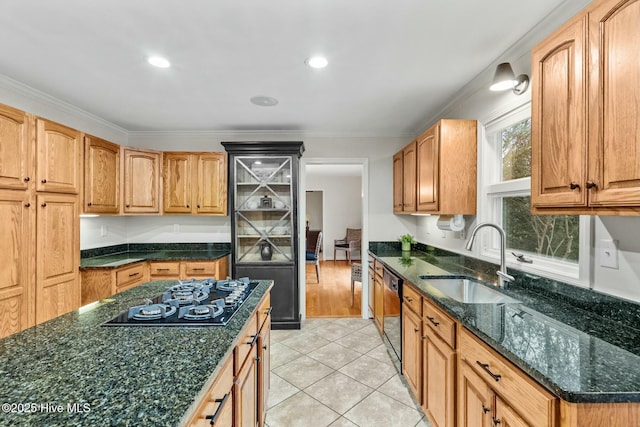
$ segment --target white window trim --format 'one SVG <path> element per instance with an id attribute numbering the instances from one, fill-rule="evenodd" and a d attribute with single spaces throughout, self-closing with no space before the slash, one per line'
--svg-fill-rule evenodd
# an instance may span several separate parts
<path id="1" fill-rule="evenodd" d="M 496 117 L 484 126 L 480 126 L 479 136 L 480 140 L 478 151 L 479 166 L 478 183 L 478 208 L 477 223 L 487 222 L 500 223 L 498 216 L 501 209 L 498 196 L 515 196 L 530 195 L 530 177 L 500 182 L 501 169 L 495 163 L 497 146 L 489 142 L 487 136 L 511 124 L 527 118 L 531 116 L 531 105 L 529 99 L 506 113 Z M 594 225 L 592 217 L 588 216 L 580 216 L 580 223 L 578 263 L 570 263 L 526 253 L 526 257 L 534 259 L 532 264 L 527 264 L 516 261 L 509 251 L 506 257 L 508 266 L 521 271 L 569 283 L 583 287 L 589 287 L 592 282 L 592 269 L 590 260 L 593 252 L 591 243 Z M 497 233 L 485 233 L 480 233 L 478 244 L 474 245 L 473 253 L 476 257 L 492 263 L 499 263 L 500 258 L 499 249 L 499 237 Z"/>

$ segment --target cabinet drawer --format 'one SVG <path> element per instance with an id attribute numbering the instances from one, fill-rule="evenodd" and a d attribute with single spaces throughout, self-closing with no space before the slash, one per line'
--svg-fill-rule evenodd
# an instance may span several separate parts
<path id="1" fill-rule="evenodd" d="M 429 327 L 445 342 L 454 350 L 456 347 L 456 322 L 452 319 L 440 309 L 427 299 L 423 299 L 423 322 Z"/>
<path id="2" fill-rule="evenodd" d="M 234 378 L 233 373 L 233 357 L 228 357 L 213 383 L 201 401 L 197 409 L 195 414 L 189 422 L 188 426 L 231 426 L 233 402 L 232 391 L 233 382 Z M 212 424 L 212 420 L 206 417 L 215 417 L 215 423 Z"/>
<path id="3" fill-rule="evenodd" d="M 203 261 L 199 262 L 184 262 L 185 270 L 185 274 L 188 278 L 194 276 L 208 276 L 213 277 L 216 273 L 216 265 L 214 261 Z"/>
<path id="4" fill-rule="evenodd" d="M 180 262 L 150 262 L 150 276 L 172 276 L 179 277 L 180 273 Z"/>
<path id="5" fill-rule="evenodd" d="M 515 366 L 475 337 L 467 329 L 462 329 L 460 336 L 460 357 L 503 399 L 519 412 L 532 425 L 539 426 L 554 425 L 557 400 L 554 396 Z"/>
<path id="6" fill-rule="evenodd" d="M 422 298 L 420 294 L 414 289 L 410 286 L 407 286 L 406 282 L 403 287 L 403 308 L 409 308 L 415 313 L 419 316 L 421 316 L 422 310 Z"/>
<path id="7" fill-rule="evenodd" d="M 260 331 L 264 323 L 267 319 L 271 313 L 270 294 L 267 294 L 263 299 L 256 311 L 257 315 L 257 330 Z"/>
<path id="8" fill-rule="evenodd" d="M 381 277 L 383 276 L 383 264 L 379 261 L 374 259 L 374 269 L 375 273 Z"/>
<path id="9" fill-rule="evenodd" d="M 116 287 L 121 288 L 125 286 L 130 286 L 135 285 L 141 283 L 145 280 L 145 263 L 138 263 L 138 264 L 125 268 L 116 271 Z"/>
<path id="10" fill-rule="evenodd" d="M 241 369 L 248 355 L 254 347 L 257 341 L 258 335 L 257 313 L 254 313 L 249 320 L 244 330 L 240 333 L 238 342 L 234 350 L 234 374 L 237 376 Z"/>

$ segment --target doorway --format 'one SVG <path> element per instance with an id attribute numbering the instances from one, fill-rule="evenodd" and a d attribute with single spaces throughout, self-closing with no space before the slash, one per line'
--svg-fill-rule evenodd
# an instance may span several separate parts
<path id="1" fill-rule="evenodd" d="M 300 206 L 302 229 L 306 229 L 308 220 L 309 230 L 321 230 L 323 235 L 322 250 L 320 257 L 320 281 L 316 279 L 315 265 L 307 265 L 300 278 L 301 288 L 301 306 L 305 317 L 369 317 L 369 310 L 367 302 L 363 306 L 362 301 L 368 301 L 366 265 L 368 241 L 366 230 L 367 220 L 366 183 L 367 159 L 303 159 L 301 170 L 301 189 L 305 189 L 304 206 Z M 351 288 L 352 266 L 346 259 L 345 251 L 338 251 L 334 261 L 334 241 L 345 237 L 346 228 L 359 228 L 363 231 L 360 251 L 354 254 L 353 262 L 362 264 L 360 259 L 365 259 L 364 277 L 354 284 L 352 304 L 351 300 L 352 294 Z"/>

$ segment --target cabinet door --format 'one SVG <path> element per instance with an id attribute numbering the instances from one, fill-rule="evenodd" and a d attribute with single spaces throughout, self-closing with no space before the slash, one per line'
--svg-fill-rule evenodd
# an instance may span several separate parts
<path id="1" fill-rule="evenodd" d="M 30 145 L 28 136 L 29 132 L 28 116 L 25 112 L 6 106 L 0 104 L 0 188 L 17 189 L 26 189 L 28 184 L 32 177 Z"/>
<path id="2" fill-rule="evenodd" d="M 124 149 L 124 207 L 123 211 L 126 213 L 159 213 L 159 172 L 161 153 L 157 152 Z"/>
<path id="3" fill-rule="evenodd" d="M 259 335 L 258 342 L 258 358 L 259 362 L 258 369 L 258 419 L 260 427 L 264 426 L 265 417 L 268 406 L 268 399 L 270 387 L 270 329 L 271 327 L 270 316 L 268 316 Z"/>
<path id="4" fill-rule="evenodd" d="M 205 153 L 198 155 L 197 166 L 197 184 L 196 213 L 203 214 L 208 214 L 227 215 L 227 177 L 226 154 L 221 152 L 219 153 Z"/>
<path id="5" fill-rule="evenodd" d="M 424 367 L 423 386 L 423 408 L 428 415 L 434 427 L 455 427 L 455 394 L 456 378 L 455 374 L 456 356 L 455 351 L 442 341 L 430 327 L 423 325 L 425 336 L 423 352 Z"/>
<path id="6" fill-rule="evenodd" d="M 256 427 L 257 423 L 257 401 L 257 347 L 253 346 L 241 370 L 238 375 L 235 382 L 234 402 L 235 406 L 235 427 Z"/>
<path id="7" fill-rule="evenodd" d="M 415 397 L 418 402 L 422 403 L 422 345 L 421 318 L 409 309 L 402 309 L 402 373 Z"/>
<path id="8" fill-rule="evenodd" d="M 393 160 L 393 209 L 394 213 L 403 213 L 404 180 L 403 171 L 403 150 L 394 155 Z"/>
<path id="9" fill-rule="evenodd" d="M 192 178 L 193 174 L 192 165 L 192 155 L 188 153 L 179 153 L 165 152 L 163 155 L 163 182 L 164 186 L 163 211 L 167 213 L 192 213 Z"/>
<path id="10" fill-rule="evenodd" d="M 368 305 L 370 313 L 370 315 L 373 315 L 374 311 L 374 296 L 375 290 L 374 291 L 375 282 L 375 274 L 372 268 L 368 268 Z"/>
<path id="11" fill-rule="evenodd" d="M 36 241 L 37 245 L 36 260 L 36 323 L 40 323 L 78 308 L 81 300 L 81 293 L 79 283 L 79 265 L 80 261 L 79 236 L 79 215 L 78 196 L 55 194 L 38 194 L 37 200 L 36 228 L 37 232 Z"/>
<path id="12" fill-rule="evenodd" d="M 531 205 L 535 207 L 574 206 L 586 206 L 586 159 L 587 151 L 583 68 L 585 61 L 584 34 L 584 19 L 577 19 L 566 25 L 533 49 L 532 54 L 532 148 Z"/>
<path id="13" fill-rule="evenodd" d="M 95 137 L 85 136 L 85 163 L 84 197 L 83 210 L 86 213 L 118 213 L 120 210 L 120 146 Z"/>
<path id="14" fill-rule="evenodd" d="M 417 184 L 416 175 L 416 142 L 414 141 L 406 147 L 403 152 L 403 212 L 416 212 L 416 188 Z"/>
<path id="15" fill-rule="evenodd" d="M 530 427 L 530 425 L 523 419 L 506 403 L 498 396 L 496 396 L 495 411 L 495 415 L 493 421 L 494 425 L 498 425 L 501 427 Z M 552 427 L 550 426 L 538 426 L 541 427 Z"/>
<path id="16" fill-rule="evenodd" d="M 418 211 L 438 211 L 438 201 L 439 153 L 439 126 L 435 125 L 418 138 L 417 143 L 417 207 Z"/>
<path id="17" fill-rule="evenodd" d="M 37 125 L 36 150 L 37 154 L 36 169 L 36 190 L 41 191 L 78 194 L 80 190 L 81 177 L 82 141 L 80 132 L 75 130 L 38 117 Z"/>
<path id="18" fill-rule="evenodd" d="M 488 427 L 493 426 L 492 419 L 493 415 L 492 410 L 493 393 L 484 381 L 469 367 L 467 363 L 461 362 L 459 367 L 458 402 L 458 414 L 457 425 L 460 427 Z"/>
<path id="19" fill-rule="evenodd" d="M 384 301 L 384 285 L 382 277 L 375 275 L 374 294 L 374 321 L 378 329 L 381 334 L 383 333 L 384 321 L 383 315 Z"/>
<path id="20" fill-rule="evenodd" d="M 0 252 L 3 258 L 3 265 L 0 271 L 0 338 L 5 337 L 33 325 L 33 295 L 31 289 L 31 270 L 28 266 L 30 250 L 30 234 L 32 213 L 36 207 L 30 205 L 26 192 L 20 191 L 0 190 L 0 233 L 3 237 L 0 241 Z"/>
<path id="21" fill-rule="evenodd" d="M 640 110 L 640 43 L 640 2 L 632 0 L 609 0 L 599 2 L 598 6 L 590 11 L 588 25 L 590 70 L 589 77 L 589 179 L 597 186 L 589 190 L 589 205 L 594 206 L 640 206 Z"/>

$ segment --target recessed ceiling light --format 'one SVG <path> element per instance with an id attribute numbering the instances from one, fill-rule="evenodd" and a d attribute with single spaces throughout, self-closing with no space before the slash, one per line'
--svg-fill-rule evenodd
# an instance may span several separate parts
<path id="1" fill-rule="evenodd" d="M 148 58 L 148 63 L 156 67 L 163 68 L 167 68 L 171 65 L 169 61 L 165 58 L 157 56 L 153 56 Z"/>
<path id="2" fill-rule="evenodd" d="M 255 96 L 251 98 L 250 97 L 250 102 L 256 105 L 261 106 L 269 107 L 270 106 L 274 106 L 278 104 L 278 100 L 275 98 L 267 96 Z"/>
<path id="3" fill-rule="evenodd" d="M 327 66 L 328 65 L 328 61 L 325 57 L 321 56 L 314 56 L 309 58 L 308 57 L 305 61 L 305 62 L 309 67 L 314 68 L 323 68 Z"/>

